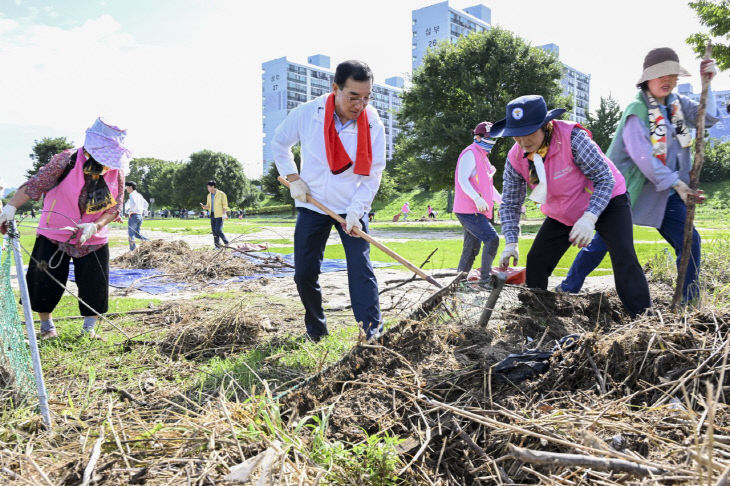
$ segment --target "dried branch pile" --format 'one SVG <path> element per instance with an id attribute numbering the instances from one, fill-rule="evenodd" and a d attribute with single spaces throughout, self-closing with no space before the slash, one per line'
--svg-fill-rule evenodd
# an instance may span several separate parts
<path id="1" fill-rule="evenodd" d="M 730 345 L 730 311 L 673 313 L 658 303 L 657 314 L 632 321 L 622 313 L 616 295 L 567 296 L 510 288 L 488 328 L 478 327 L 471 308 L 486 297 L 460 293 L 450 302 L 449 311 L 431 315 L 429 321 L 415 322 L 386 337 L 383 346 L 364 346 L 343 361 L 347 363 L 284 398 L 297 416 L 331 408 L 330 438 L 357 443 L 368 434 L 389 433 L 407 439 L 402 448 L 405 477 L 418 484 L 645 484 L 645 480 L 687 484 L 714 483 L 730 465 L 730 416 L 727 412 L 725 390 L 730 384 L 730 373 L 725 373 Z M 571 349 L 554 353 L 548 373 L 519 384 L 495 380 L 490 368 L 509 354 L 531 347 L 550 349 L 556 340 L 568 333 L 581 333 L 581 340 Z M 653 289 L 658 301 L 666 301 L 667 289 Z"/>
<path id="2" fill-rule="evenodd" d="M 113 266 L 122 268 L 148 269 L 152 268 L 160 270 L 166 274 L 179 277 L 185 280 L 201 280 L 218 279 L 239 276 L 245 276 L 263 272 L 258 266 L 245 258 L 235 256 L 230 253 L 219 250 L 192 250 L 185 241 L 179 240 L 174 241 L 154 240 L 147 242 L 143 242 L 135 251 L 123 254 L 113 260 Z"/>

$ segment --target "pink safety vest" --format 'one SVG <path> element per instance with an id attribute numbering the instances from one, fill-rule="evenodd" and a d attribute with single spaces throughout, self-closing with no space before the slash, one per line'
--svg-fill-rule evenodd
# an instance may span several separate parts
<path id="1" fill-rule="evenodd" d="M 546 202 L 540 206 L 541 211 L 546 215 L 568 226 L 573 226 L 586 210 L 594 187 L 589 178 L 584 175 L 576 165 L 573 158 L 571 147 L 571 132 L 576 126 L 584 130 L 592 137 L 591 133 L 579 124 L 571 121 L 554 120 L 552 139 L 544 163 L 547 180 L 547 195 Z M 536 186 L 529 183 L 529 162 L 519 145 L 515 143 L 508 155 L 508 161 L 512 166 L 525 180 L 531 189 Z M 615 197 L 626 192 L 626 187 L 624 178 L 609 158 L 596 146 L 608 165 L 615 179 L 615 183 L 611 197 Z"/>
<path id="2" fill-rule="evenodd" d="M 462 189 L 458 181 L 458 177 L 459 165 L 463 156 L 467 151 L 471 151 L 474 155 L 476 164 L 476 174 L 468 179 L 476 191 L 486 202 L 488 206 L 487 210 L 481 213 L 491 220 L 494 202 L 493 176 L 497 169 L 491 165 L 488 159 L 486 152 L 477 144 L 473 143 L 462 151 L 457 162 L 455 173 L 455 192 L 453 212 L 463 214 L 473 214 L 478 213 L 475 203 Z"/>
<path id="3" fill-rule="evenodd" d="M 80 192 L 84 189 L 85 181 L 83 170 L 83 163 L 77 162 L 74 167 L 58 185 L 46 193 L 44 197 L 43 210 L 37 233 L 44 236 L 53 241 L 67 242 L 72 233 L 67 230 L 55 229 L 70 226 L 75 228 L 77 222 L 95 222 L 105 213 L 87 214 L 81 215 L 78 205 Z M 107 185 L 114 199 L 118 201 L 118 170 L 113 169 L 103 175 Z M 100 245 L 108 242 L 108 227 L 105 226 L 83 244 L 87 245 Z M 77 236 L 70 240 L 69 243 L 77 244 L 81 232 L 77 232 Z"/>

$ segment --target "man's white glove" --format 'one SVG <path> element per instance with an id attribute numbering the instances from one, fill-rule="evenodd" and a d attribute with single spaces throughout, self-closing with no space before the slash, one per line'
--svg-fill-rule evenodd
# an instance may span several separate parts
<path id="1" fill-rule="evenodd" d="M 593 237 L 595 229 L 595 223 L 598 218 L 596 215 L 590 212 L 586 211 L 573 226 L 569 235 L 569 239 L 572 243 L 574 245 L 580 248 L 587 247 Z"/>
<path id="2" fill-rule="evenodd" d="M 359 215 L 353 211 L 348 211 L 346 217 L 346 224 L 345 231 L 352 236 L 357 236 L 352 233 L 353 228 L 358 228 L 356 229 L 362 230 L 362 224 L 360 221 Z"/>
<path id="3" fill-rule="evenodd" d="M 700 190 L 695 191 L 690 188 L 687 184 L 680 179 L 676 179 L 678 180 L 671 186 L 677 193 L 686 205 L 688 201 L 688 197 L 691 195 L 694 196 L 695 204 L 701 204 L 705 202 L 706 196 L 704 195 L 704 191 Z"/>
<path id="4" fill-rule="evenodd" d="M 309 194 L 309 187 L 301 178 L 294 181 L 290 182 L 290 193 L 292 198 L 301 202 L 305 203 L 307 199 L 306 198 L 308 192 Z"/>
<path id="5" fill-rule="evenodd" d="M 480 196 L 478 196 L 474 201 L 478 212 L 483 212 L 487 210 L 488 209 L 488 205 L 486 201 Z"/>
<path id="6" fill-rule="evenodd" d="M 84 244 L 87 241 L 98 232 L 98 227 L 96 223 L 81 223 L 76 226 L 81 231 L 81 235 L 79 240 L 80 244 Z"/>
<path id="7" fill-rule="evenodd" d="M 13 206 L 7 203 L 3 208 L 0 214 L 0 227 L 6 226 L 7 223 L 13 220 L 17 209 Z"/>
<path id="8" fill-rule="evenodd" d="M 519 256 L 518 245 L 517 243 L 507 243 L 502 253 L 500 261 L 500 268 L 504 268 L 508 267 L 510 262 L 510 258 L 514 259 L 513 260 L 513 265 L 517 265 Z"/>

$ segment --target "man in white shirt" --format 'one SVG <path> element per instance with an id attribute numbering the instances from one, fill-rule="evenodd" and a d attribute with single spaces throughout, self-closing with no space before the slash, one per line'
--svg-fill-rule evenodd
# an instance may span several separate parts
<path id="1" fill-rule="evenodd" d="M 301 300 L 305 308 L 305 321 L 308 337 L 315 342 L 328 334 L 318 279 L 328 236 L 333 226 L 338 230 L 347 259 L 349 291 L 354 315 L 370 340 L 378 338 L 382 330 L 377 283 L 369 257 L 369 243 L 351 233 L 354 227 L 368 232 L 367 213 L 378 190 L 385 163 L 385 130 L 376 109 L 369 105 L 372 94 L 373 76 L 369 66 L 359 61 L 345 61 L 337 66 L 331 93 L 319 97 L 294 109 L 277 129 L 271 144 L 278 171 L 290 181 L 290 190 L 298 211 L 294 240 L 295 280 Z M 347 223 L 344 228 L 305 199 L 308 194 L 344 218 Z M 297 170 L 291 149 L 296 142 L 301 142 L 301 173 Z"/>
<path id="2" fill-rule="evenodd" d="M 137 184 L 132 181 L 125 181 L 125 189 L 128 195 L 128 200 L 126 206 L 126 210 L 128 217 L 128 238 L 130 251 L 136 249 L 135 238 L 145 241 L 149 240 L 140 233 L 144 212 L 148 210 L 149 205 L 142 195 L 136 191 Z"/>

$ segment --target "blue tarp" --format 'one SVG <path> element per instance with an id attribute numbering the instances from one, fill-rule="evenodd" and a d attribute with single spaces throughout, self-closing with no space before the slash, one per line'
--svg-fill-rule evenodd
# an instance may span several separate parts
<path id="1" fill-rule="evenodd" d="M 189 283 L 171 280 L 165 277 L 154 278 L 154 276 L 164 273 L 156 269 L 121 269 L 111 267 L 109 276 L 110 286 L 118 288 L 126 288 L 136 281 L 134 288 L 154 295 L 184 290 L 189 287 Z M 219 282 L 223 284 L 263 278 L 273 278 L 291 276 L 294 272 L 293 268 L 284 267 L 274 272 L 264 272 L 247 276 L 238 276 Z M 321 273 L 343 271 L 347 269 L 346 259 L 324 259 L 321 268 Z M 387 262 L 372 262 L 374 268 L 392 266 L 398 264 Z M 281 255 L 286 262 L 294 265 L 293 254 Z M 250 252 L 251 254 L 262 257 L 271 257 L 272 253 L 262 252 Z M 75 282 L 74 268 L 71 262 L 69 273 L 69 279 Z M 252 257 L 248 257 L 254 262 L 261 261 Z"/>

